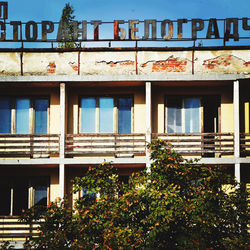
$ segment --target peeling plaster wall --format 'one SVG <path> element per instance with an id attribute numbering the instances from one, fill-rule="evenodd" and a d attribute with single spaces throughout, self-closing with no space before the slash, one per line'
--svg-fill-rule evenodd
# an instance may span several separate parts
<path id="1" fill-rule="evenodd" d="M 81 66 L 81 71 L 80 69 L 81 75 L 91 74 L 89 75 L 131 75 L 136 74 L 136 67 L 135 56 L 136 56 L 135 52 L 82 52 L 80 56 Z"/>
<path id="2" fill-rule="evenodd" d="M 0 53 L 0 76 L 3 75 L 21 75 L 21 60 L 20 53 Z"/>
<path id="3" fill-rule="evenodd" d="M 21 75 L 22 70 L 24 75 L 114 75 L 152 75 L 156 74 L 167 75 L 172 74 L 176 75 L 189 74 L 208 74 L 212 73 L 225 74 L 231 74 L 242 73 L 250 76 L 250 50 L 217 50 L 215 51 L 181 51 L 146 51 L 132 52 L 128 51 L 82 52 L 65 52 L 59 53 L 53 52 L 27 52 L 22 54 L 13 52 L 0 53 L 0 75 Z"/>
<path id="4" fill-rule="evenodd" d="M 195 72 L 196 74 L 213 73 L 235 74 L 237 73 L 250 74 L 250 51 L 236 51 L 227 50 L 223 51 L 199 51 L 195 52 L 194 64 Z"/>
<path id="5" fill-rule="evenodd" d="M 184 52 L 138 52 L 138 69 L 140 75 L 157 74 L 165 74 L 192 73 L 192 52 L 188 51 Z"/>
<path id="6" fill-rule="evenodd" d="M 78 53 L 76 52 L 71 52 L 69 53 L 65 52 L 63 53 L 24 53 L 23 56 L 23 74 L 26 75 L 77 75 L 78 73 Z"/>

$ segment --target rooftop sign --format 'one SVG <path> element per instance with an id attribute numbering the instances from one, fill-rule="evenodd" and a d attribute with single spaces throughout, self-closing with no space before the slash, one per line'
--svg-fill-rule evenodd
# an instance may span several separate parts
<path id="1" fill-rule="evenodd" d="M 185 41 L 201 39 L 222 39 L 225 41 L 233 40 L 238 41 L 245 38 L 250 38 L 249 34 L 250 28 L 249 18 L 205 19 L 183 19 L 173 20 L 167 19 L 160 21 L 153 19 L 140 21 L 138 20 L 115 20 L 112 22 L 103 22 L 99 20 L 89 21 L 84 20 L 80 21 L 74 21 L 69 25 L 65 23 L 61 22 L 43 21 L 39 22 L 31 21 L 24 23 L 20 21 L 14 21 L 6 22 L 8 15 L 8 2 L 0 2 L 0 41 L 13 42 L 65 42 L 70 41 L 74 42 L 89 41 Z M 100 35 L 103 30 L 105 34 L 109 34 L 109 37 Z"/>

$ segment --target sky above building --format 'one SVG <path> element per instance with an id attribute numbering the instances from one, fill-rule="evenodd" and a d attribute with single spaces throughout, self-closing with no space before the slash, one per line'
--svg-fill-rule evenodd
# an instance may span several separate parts
<path id="1" fill-rule="evenodd" d="M 192 18 L 214 18 L 247 17 L 249 16 L 250 0 L 175 0 L 177 1 L 169 0 L 94 0 L 28 0 L 9 0 L 9 19 L 16 20 L 27 21 L 31 20 L 36 21 L 44 20 L 59 21 L 61 15 L 61 11 L 65 5 L 68 2 L 74 7 L 76 19 L 89 21 L 92 20 L 113 21 L 115 19 L 120 19 L 124 20 L 133 19 L 154 19 L 161 20 L 165 19 Z"/>
<path id="2" fill-rule="evenodd" d="M 176 20 L 183 18 L 189 19 L 196 18 L 201 18 L 205 19 L 214 18 L 238 18 L 249 17 L 250 0 L 175 0 L 177 1 L 169 0 L 107 0 L 34 0 L 8 0 L 8 21 L 20 21 L 24 22 L 33 21 L 38 22 L 46 20 L 56 22 L 60 20 L 62 10 L 67 2 L 73 5 L 75 18 L 78 21 L 87 20 L 85 21 L 97 20 L 106 21 L 123 20 L 127 21 L 137 19 L 142 21 L 146 19 L 155 19 L 159 21 L 166 19 Z M 103 27 L 99 31 L 106 33 L 113 32 L 113 30 L 109 30 Z"/>

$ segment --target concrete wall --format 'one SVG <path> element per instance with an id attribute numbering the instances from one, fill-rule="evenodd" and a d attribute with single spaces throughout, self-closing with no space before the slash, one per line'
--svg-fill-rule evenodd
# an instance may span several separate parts
<path id="1" fill-rule="evenodd" d="M 250 50 L 219 50 L 213 51 L 209 51 L 175 51 L 143 51 L 133 52 L 125 51 L 87 52 L 65 52 L 61 53 L 55 52 L 51 53 L 41 52 L 26 52 L 22 54 L 19 52 L 4 52 L 0 53 L 0 75 L 21 75 L 21 71 L 25 75 L 115 75 L 143 75 L 172 74 L 176 75 L 187 74 L 208 74 L 212 73 L 223 74 L 230 74 L 241 73 L 250 77 Z"/>

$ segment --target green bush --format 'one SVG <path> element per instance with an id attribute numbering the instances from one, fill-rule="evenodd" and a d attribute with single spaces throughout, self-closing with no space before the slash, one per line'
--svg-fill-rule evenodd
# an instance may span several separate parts
<path id="1" fill-rule="evenodd" d="M 212 167 L 201 165 L 196 161 L 186 160 L 172 149 L 171 145 L 161 140 L 157 140 L 148 146 L 151 150 L 151 172 L 144 171 L 131 175 L 128 184 L 120 183 L 118 177 L 117 171 L 110 163 L 104 163 L 98 166 L 90 168 L 83 178 L 77 177 L 73 182 L 73 193 L 82 192 L 82 197 L 75 201 L 73 210 L 69 209 L 67 202 L 60 201 L 51 203 L 45 211 L 36 212 L 38 208 L 33 208 L 25 212 L 23 216 L 23 221 L 45 219 L 40 228 L 40 237 L 36 238 L 29 242 L 30 246 L 37 248 L 56 249 L 70 248 L 75 249 L 167 249 L 171 250 L 178 249 L 249 249 L 249 243 L 247 230 L 248 210 L 247 196 L 242 183 L 241 187 L 231 176 L 227 175 L 218 167 Z M 224 183 L 231 186 L 226 190 Z"/>

